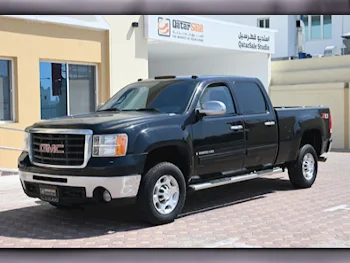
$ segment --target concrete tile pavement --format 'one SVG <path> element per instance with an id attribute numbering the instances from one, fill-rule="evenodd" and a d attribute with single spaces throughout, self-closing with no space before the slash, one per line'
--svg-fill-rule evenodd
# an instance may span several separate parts
<path id="1" fill-rule="evenodd" d="M 349 161 L 350 153 L 331 153 L 327 163 L 320 163 L 318 178 L 311 189 L 294 190 L 289 182 L 287 173 L 259 178 L 254 180 L 197 192 L 189 196 L 182 215 L 173 223 L 161 226 L 151 227 L 139 221 L 133 207 L 116 207 L 112 206 L 90 207 L 80 210 L 59 210 L 39 200 L 29 198 L 23 193 L 17 176 L 0 176 L 0 247 L 118 247 L 164 247 L 168 248 L 195 247 L 209 248 L 213 247 L 350 247 L 350 186 Z"/>

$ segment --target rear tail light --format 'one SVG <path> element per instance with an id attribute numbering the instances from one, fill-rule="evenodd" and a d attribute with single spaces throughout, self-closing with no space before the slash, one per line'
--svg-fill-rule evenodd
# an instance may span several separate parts
<path id="1" fill-rule="evenodd" d="M 328 119 L 329 123 L 329 133 L 332 134 L 332 118 L 330 113 L 323 113 L 322 116 L 323 119 Z"/>

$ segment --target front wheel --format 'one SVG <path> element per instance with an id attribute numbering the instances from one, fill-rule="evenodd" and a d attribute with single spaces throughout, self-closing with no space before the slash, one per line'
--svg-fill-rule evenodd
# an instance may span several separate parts
<path id="1" fill-rule="evenodd" d="M 144 176 L 142 180 L 138 197 L 138 202 L 139 210 L 144 220 L 153 225 L 158 225 L 173 222 L 177 216 L 181 213 L 186 199 L 186 184 L 184 176 L 179 168 L 172 163 L 162 162 L 151 168 Z"/>
<path id="2" fill-rule="evenodd" d="M 299 189 L 306 188 L 310 188 L 313 184 L 315 182 L 318 170 L 318 161 L 317 154 L 315 150 L 312 145 L 306 144 L 299 151 L 297 159 L 293 164 L 288 167 L 288 171 L 289 177 L 291 182 L 294 187 Z"/>

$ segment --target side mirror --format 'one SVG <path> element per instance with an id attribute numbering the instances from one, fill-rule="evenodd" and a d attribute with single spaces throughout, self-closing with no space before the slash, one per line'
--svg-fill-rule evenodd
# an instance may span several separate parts
<path id="1" fill-rule="evenodd" d="M 201 114 L 203 114 L 209 116 L 215 116 L 222 115 L 226 113 L 226 106 L 223 102 L 217 101 L 209 101 L 204 103 L 203 102 L 202 108 L 197 111 Z"/>

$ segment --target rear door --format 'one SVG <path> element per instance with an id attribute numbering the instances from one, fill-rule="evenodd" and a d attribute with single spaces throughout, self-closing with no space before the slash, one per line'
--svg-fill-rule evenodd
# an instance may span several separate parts
<path id="1" fill-rule="evenodd" d="M 238 108 L 244 123 L 245 136 L 247 152 L 244 164 L 244 168 L 249 168 L 267 166 L 274 163 L 278 149 L 278 130 L 275 113 L 273 109 L 271 109 L 265 96 L 262 91 L 263 87 L 252 81 L 240 81 L 232 83 L 233 92 L 236 99 Z"/>
<path id="2" fill-rule="evenodd" d="M 245 155 L 245 147 L 243 123 L 241 116 L 238 115 L 233 99 L 232 94 L 226 82 L 212 82 L 205 87 L 196 107 L 200 108 L 202 104 L 207 101 L 220 101 L 224 103 L 227 109 L 226 114 L 219 116 L 205 116 L 196 122 L 192 127 L 193 144 L 195 153 L 196 164 L 195 171 L 197 175 L 236 171 L 242 168 Z"/>

